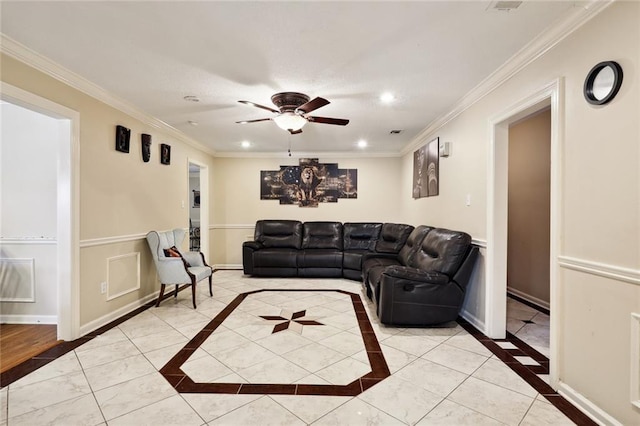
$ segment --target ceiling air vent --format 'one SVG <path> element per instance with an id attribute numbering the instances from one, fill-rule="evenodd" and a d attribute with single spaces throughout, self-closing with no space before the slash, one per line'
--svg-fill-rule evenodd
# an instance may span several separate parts
<path id="1" fill-rule="evenodd" d="M 496 1 L 492 1 L 487 8 L 487 11 L 491 11 L 508 12 L 516 9 L 524 2 L 520 1 L 503 1 L 500 0 Z"/>
<path id="2" fill-rule="evenodd" d="M 394 135 L 395 134 L 399 134 L 403 131 L 401 130 L 392 130 L 391 129 L 390 134 Z"/>

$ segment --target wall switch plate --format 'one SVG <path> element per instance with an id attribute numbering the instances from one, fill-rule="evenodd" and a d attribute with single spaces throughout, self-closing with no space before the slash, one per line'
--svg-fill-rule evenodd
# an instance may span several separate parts
<path id="1" fill-rule="evenodd" d="M 465 203 L 466 206 L 470 206 L 471 204 L 471 194 L 467 194 L 466 196 Z"/>
<path id="2" fill-rule="evenodd" d="M 105 282 L 101 282 L 100 287 L 101 294 L 105 294 L 107 291 L 107 283 Z"/>

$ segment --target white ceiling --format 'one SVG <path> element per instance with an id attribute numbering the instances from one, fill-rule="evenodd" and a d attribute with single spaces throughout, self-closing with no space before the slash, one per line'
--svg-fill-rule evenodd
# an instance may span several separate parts
<path id="1" fill-rule="evenodd" d="M 294 152 L 344 152 L 365 150 L 374 153 L 398 153 L 431 122 L 451 109 L 456 102 L 542 32 L 572 12 L 574 1 L 526 1 L 516 10 L 504 13 L 488 9 L 490 1 L 356 2 L 177 2 L 49 2 L 1 1 L 1 29 L 3 34 L 43 55 L 218 152 L 245 151 L 240 142 L 249 140 L 251 152 L 284 152 L 290 144 Z M 328 99 L 332 103 L 315 111 L 311 115 L 351 119 L 346 127 L 308 122 L 300 135 L 290 135 L 270 121 L 243 125 L 234 122 L 269 117 L 272 113 L 236 102 L 243 99 L 271 107 L 270 95 L 283 91 L 296 91 Z M 379 102 L 379 94 L 389 91 L 397 98 L 390 105 Z M 201 98 L 197 104 L 182 99 L 189 94 Z M 369 143 L 365 149 L 356 147 L 361 138 Z M 403 131 L 398 135 L 389 135 L 395 128 Z"/>

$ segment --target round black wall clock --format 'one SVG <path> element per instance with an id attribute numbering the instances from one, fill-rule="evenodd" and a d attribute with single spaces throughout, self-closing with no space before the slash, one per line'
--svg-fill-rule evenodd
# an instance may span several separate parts
<path id="1" fill-rule="evenodd" d="M 600 63 L 593 67 L 586 77 L 583 90 L 585 98 L 590 104 L 601 105 L 608 103 L 616 96 L 621 86 L 623 78 L 623 73 L 622 69 L 618 63 L 613 61 L 606 61 Z"/>

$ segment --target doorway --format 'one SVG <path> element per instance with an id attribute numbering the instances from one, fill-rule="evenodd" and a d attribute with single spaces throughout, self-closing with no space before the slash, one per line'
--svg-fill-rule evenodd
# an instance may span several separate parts
<path id="1" fill-rule="evenodd" d="M 27 223 L 20 218 L 5 230 L 17 234 L 2 240 L 3 249 L 7 249 L 12 243 L 14 248 L 30 246 L 33 241 L 41 245 L 55 245 L 56 249 L 51 275 L 47 277 L 49 285 L 53 291 L 47 297 L 52 304 L 53 317 L 57 323 L 57 338 L 61 340 L 72 340 L 79 337 L 79 207 L 78 199 L 79 187 L 78 175 L 79 165 L 79 114 L 75 111 L 8 84 L 4 83 L 0 86 L 1 101 L 47 118 L 53 123 L 56 129 L 52 149 L 56 152 L 52 163 L 48 163 L 56 179 L 55 188 L 56 196 L 50 201 L 55 214 L 48 238 L 35 238 L 43 235 L 29 235 L 37 230 L 29 228 Z M 34 265 L 38 263 L 35 255 L 23 256 L 28 270 L 36 270 Z M 38 197 L 35 193 L 24 193 L 24 197 Z M 23 322 L 33 322 L 33 317 L 26 316 Z M 38 156 L 39 152 L 35 149 L 30 155 Z M 17 230 L 24 224 L 27 228 Z M 4 198 L 2 207 L 7 207 Z"/>
<path id="2" fill-rule="evenodd" d="M 188 159 L 188 190 L 189 210 L 189 251 L 201 251 L 208 259 L 209 243 L 208 233 L 209 225 L 209 219 L 208 174 L 208 169 L 207 165 L 192 159 Z"/>
<path id="3" fill-rule="evenodd" d="M 508 207 L 509 126 L 544 109 L 550 109 L 550 173 L 549 278 L 549 306 L 554 315 L 550 318 L 549 337 L 549 375 L 550 385 L 556 390 L 558 383 L 559 347 L 560 338 L 558 325 L 561 321 L 561 313 L 558 309 L 560 295 L 557 290 L 558 270 L 558 257 L 560 241 L 561 159 L 561 126 L 563 121 L 562 98 L 563 79 L 557 79 L 511 106 L 489 120 L 490 130 L 487 187 L 488 192 L 487 207 L 487 233 L 485 327 L 485 335 L 495 339 L 502 339 L 506 337 L 507 315 L 507 293 Z"/>
<path id="4" fill-rule="evenodd" d="M 549 106 L 509 125 L 508 139 L 508 227 L 507 250 L 507 319 L 506 330 L 549 359 L 549 299 L 550 287 L 549 283 L 550 247 L 550 155 L 551 111 Z"/>

